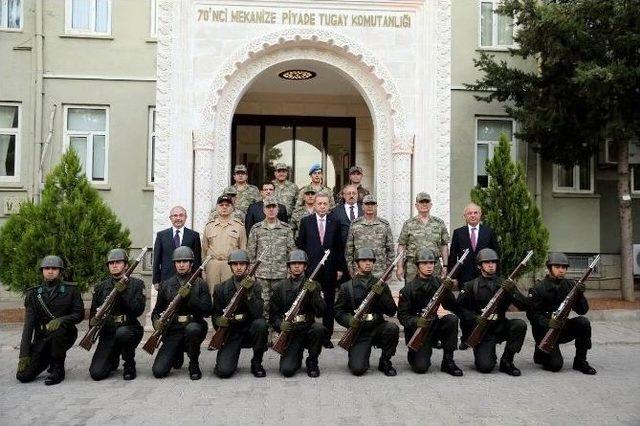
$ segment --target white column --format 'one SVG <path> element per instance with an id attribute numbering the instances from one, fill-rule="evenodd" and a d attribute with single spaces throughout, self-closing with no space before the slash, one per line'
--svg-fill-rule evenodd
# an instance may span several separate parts
<path id="1" fill-rule="evenodd" d="M 195 231 L 202 233 L 206 224 L 210 210 L 215 204 L 215 199 L 219 194 L 214 191 L 214 143 L 212 139 L 212 133 L 208 132 L 198 133 L 197 131 L 194 138 L 194 159 L 193 194 L 194 198 L 193 221 L 193 227 Z"/>
<path id="2" fill-rule="evenodd" d="M 412 174 L 411 169 L 414 140 L 414 136 L 401 135 L 395 137 L 392 149 L 393 167 L 393 183 L 392 187 L 393 213 L 391 220 L 391 224 L 394 235 L 394 237 L 398 237 L 404 221 L 411 217 L 411 190 Z"/>

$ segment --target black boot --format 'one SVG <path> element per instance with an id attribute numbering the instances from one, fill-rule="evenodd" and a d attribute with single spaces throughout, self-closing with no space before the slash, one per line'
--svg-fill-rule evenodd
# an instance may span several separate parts
<path id="1" fill-rule="evenodd" d="M 60 383 L 64 380 L 65 376 L 64 361 L 60 362 L 61 361 L 51 361 L 51 365 L 49 370 L 51 371 L 49 375 L 45 378 L 45 385 L 55 385 Z"/>
<path id="2" fill-rule="evenodd" d="M 505 351 L 500 361 L 499 371 L 500 371 L 512 376 L 520 376 L 521 372 L 513 363 L 514 356 L 515 354 L 511 352 Z"/>
<path id="3" fill-rule="evenodd" d="M 123 379 L 126 380 L 133 380 L 136 378 L 137 374 L 135 364 L 135 362 L 125 362 L 123 366 Z"/>
<path id="4" fill-rule="evenodd" d="M 251 361 L 251 373 L 257 378 L 261 378 L 266 376 L 266 372 L 263 367 L 262 364 L 262 358 L 263 354 L 260 354 L 254 353 L 254 356 Z"/>
<path id="5" fill-rule="evenodd" d="M 548 355 L 536 347 L 534 350 L 534 355 L 533 360 L 535 364 L 539 364 L 540 365 L 545 364 L 546 360 L 546 359 Z"/>
<path id="6" fill-rule="evenodd" d="M 573 365 L 573 369 L 581 372 L 584 374 L 591 375 L 595 375 L 597 372 L 594 368 L 590 366 L 586 359 L 580 359 L 576 357 L 574 360 Z"/>
<path id="7" fill-rule="evenodd" d="M 441 371 L 449 374 L 453 376 L 458 377 L 462 376 L 463 374 L 462 370 L 455 364 L 453 357 L 453 352 L 446 351 L 448 352 L 444 352 L 442 361 L 441 366 Z"/>
<path id="8" fill-rule="evenodd" d="M 202 375 L 202 373 L 200 369 L 198 361 L 190 361 L 189 366 L 189 371 L 190 379 L 193 380 L 197 380 L 201 379 Z"/>
<path id="9" fill-rule="evenodd" d="M 318 361 L 317 358 L 313 359 L 308 357 L 306 361 L 307 375 L 312 378 L 316 378 L 319 377 L 320 373 L 318 365 Z"/>
<path id="10" fill-rule="evenodd" d="M 182 366 L 184 362 L 184 353 L 181 349 L 176 356 L 173 361 L 172 367 L 175 369 L 180 369 Z"/>
<path id="11" fill-rule="evenodd" d="M 378 370 L 382 372 L 387 376 L 391 376 L 389 377 L 395 376 L 397 375 L 397 371 L 395 369 L 392 365 L 391 360 L 385 357 L 386 358 L 380 358 L 378 369 Z"/>

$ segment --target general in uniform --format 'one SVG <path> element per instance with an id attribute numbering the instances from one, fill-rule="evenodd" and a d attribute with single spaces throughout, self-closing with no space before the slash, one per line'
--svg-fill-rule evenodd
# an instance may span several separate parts
<path id="1" fill-rule="evenodd" d="M 591 326 L 589 320 L 584 316 L 589 310 L 588 302 L 584 295 L 585 288 L 583 283 L 577 287 L 578 296 L 572 310 L 579 316 L 568 319 L 564 322 L 558 321 L 551 317 L 576 284 L 574 280 L 565 278 L 569 263 L 567 256 L 562 253 L 550 253 L 547 260 L 548 275 L 542 280 L 536 282 L 529 292 L 529 300 L 530 310 L 526 313 L 532 326 L 532 330 L 536 345 L 534 356 L 534 362 L 541 365 L 546 370 L 556 372 L 561 370 L 563 366 L 563 357 L 559 347 L 559 343 L 567 343 L 574 340 L 576 350 L 572 368 L 588 375 L 596 374 L 596 370 L 587 363 L 587 352 L 592 347 L 591 336 Z M 561 328 L 559 341 L 549 355 L 536 348 L 550 328 Z"/>
<path id="2" fill-rule="evenodd" d="M 324 194 L 328 196 L 330 200 L 330 210 L 335 206 L 335 202 L 332 189 L 323 185 L 323 171 L 322 167 L 318 164 L 314 164 L 309 171 L 309 175 L 311 179 L 311 183 L 300 188 L 297 203 L 297 205 L 304 205 L 304 194 L 309 190 L 313 190 L 317 194 Z"/>
<path id="3" fill-rule="evenodd" d="M 237 191 L 234 186 L 230 186 L 223 191 L 222 196 L 229 196 L 232 202 L 232 207 L 230 215 L 234 219 L 244 224 L 245 220 L 245 214 L 235 208 L 235 200 L 237 195 Z M 207 222 L 209 222 L 219 217 L 218 208 L 217 210 L 217 204 L 210 212 L 208 217 Z"/>
<path id="4" fill-rule="evenodd" d="M 73 284 L 62 280 L 61 274 L 64 267 L 62 259 L 57 256 L 47 256 L 42 260 L 40 268 L 43 276 L 43 282 L 39 285 L 28 289 L 25 298 L 25 319 L 20 347 L 18 367 L 16 377 L 19 381 L 24 383 L 32 381 L 43 371 L 47 368 L 49 373 L 45 379 L 45 385 L 56 385 L 65 379 L 65 365 L 66 353 L 74 343 L 77 337 L 77 331 L 76 324 L 80 323 L 84 317 L 84 307 L 79 289 Z"/>
<path id="5" fill-rule="evenodd" d="M 396 371 L 392 364 L 391 359 L 395 354 L 399 338 L 399 329 L 397 325 L 384 319 L 384 314 L 392 318 L 396 313 L 397 307 L 387 284 L 378 282 L 378 278 L 372 274 L 373 266 L 376 261 L 376 256 L 371 248 L 359 248 L 356 256 L 357 274 L 349 281 L 343 283 L 338 293 L 335 309 L 335 317 L 338 323 L 346 328 L 352 327 L 357 328 L 357 334 L 353 345 L 349 351 L 349 358 L 348 365 L 351 372 L 357 376 L 363 375 L 368 369 L 372 346 L 379 347 L 382 351 L 378 367 L 386 376 L 396 376 Z M 363 321 L 358 321 L 354 316 L 355 311 L 366 297 L 371 290 L 377 294 L 377 298 L 370 313 L 366 315 Z"/>
<path id="6" fill-rule="evenodd" d="M 289 180 L 288 179 L 288 168 L 286 164 L 282 163 L 277 163 L 275 166 L 275 178 L 272 182 L 274 185 L 274 194 L 278 202 L 282 204 L 286 207 L 288 217 L 291 217 L 298 195 L 299 189 L 297 185 Z"/>
<path id="7" fill-rule="evenodd" d="M 234 205 L 236 209 L 240 211 L 242 214 L 246 214 L 248 208 L 253 202 L 261 200 L 260 191 L 255 185 L 252 185 L 247 182 L 248 177 L 247 172 L 247 167 L 243 164 L 234 166 L 234 175 L 233 175 L 235 183 L 229 187 L 225 189 L 225 194 L 233 188 L 237 193 Z"/>
<path id="8" fill-rule="evenodd" d="M 99 325 L 98 319 L 94 317 L 98 309 L 105 301 L 113 289 L 117 289 L 117 295 L 109 315 L 104 319 L 100 330 L 98 343 L 89 368 L 90 376 L 95 380 L 101 380 L 107 378 L 111 372 L 117 368 L 121 355 L 123 360 L 123 378 L 128 381 L 136 378 L 135 350 L 143 337 L 143 328 L 138 319 L 144 312 L 146 300 L 143 280 L 132 277 L 121 281 L 129 261 L 127 253 L 124 249 L 112 249 L 107 256 L 107 266 L 110 273 L 110 277 L 102 281 L 95 287 L 90 310 L 90 327 Z"/>

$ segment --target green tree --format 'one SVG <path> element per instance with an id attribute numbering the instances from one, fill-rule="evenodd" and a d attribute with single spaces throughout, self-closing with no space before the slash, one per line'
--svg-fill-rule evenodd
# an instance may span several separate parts
<path id="1" fill-rule="evenodd" d="M 632 266 L 632 231 L 629 162 L 629 143 L 640 138 L 640 2 L 636 0 L 504 0 L 498 13 L 513 16 L 517 27 L 516 42 L 518 47 L 511 50 L 511 55 L 534 61 L 536 68 L 534 73 L 498 60 L 484 52 L 474 64 L 484 72 L 484 77 L 468 87 L 489 93 L 476 98 L 480 100 L 507 102 L 506 112 L 519 121 L 521 131 L 515 135 L 529 144 L 546 160 L 569 166 L 589 160 L 606 138 L 614 145 L 618 154 L 617 158 L 621 269 L 621 289 L 624 300 L 634 300 Z"/>
<path id="2" fill-rule="evenodd" d="M 534 250 L 534 254 L 524 271 L 531 271 L 540 268 L 544 263 L 548 249 L 548 232 L 543 223 L 538 209 L 528 189 L 524 170 L 521 164 L 514 162 L 511 158 L 511 145 L 506 135 L 502 133 L 498 145 L 495 149 L 493 158 L 485 165 L 489 178 L 489 183 L 486 188 L 476 187 L 471 192 L 471 200 L 482 208 L 483 220 L 495 232 L 501 246 L 501 273 L 506 276 L 511 273 L 529 250 Z"/>
<path id="3" fill-rule="evenodd" d="M 116 247 L 128 249 L 131 245 L 128 229 L 122 230 L 122 225 L 115 215 L 100 197 L 97 191 L 91 187 L 81 167 L 79 158 L 74 150 L 69 150 L 63 156 L 60 162 L 47 178 L 40 203 L 26 202 L 18 213 L 10 217 L 0 231 L 0 278 L 7 289 L 22 292 L 41 281 L 39 262 L 45 255 L 52 254 L 60 255 L 65 264 L 64 278 L 76 282 L 82 291 L 86 291 L 105 274 L 104 260 L 109 249 Z"/>

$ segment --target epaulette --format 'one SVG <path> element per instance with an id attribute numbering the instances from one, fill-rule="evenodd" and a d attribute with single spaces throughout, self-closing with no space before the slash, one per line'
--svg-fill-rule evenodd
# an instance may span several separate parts
<path id="1" fill-rule="evenodd" d="M 33 290 L 38 289 L 36 288 L 41 287 L 41 284 L 40 284 L 33 286 L 26 289 L 25 292 L 26 293 Z"/>
<path id="2" fill-rule="evenodd" d="M 383 223 L 387 225 L 390 225 L 390 223 L 385 219 L 381 217 L 377 217 L 378 220 Z"/>
<path id="3" fill-rule="evenodd" d="M 236 217 L 234 217 L 231 219 L 241 225 L 245 225 L 244 224 L 241 220 Z"/>
<path id="4" fill-rule="evenodd" d="M 287 228 L 291 228 L 291 225 L 289 223 L 281 221 L 280 222 L 279 220 L 280 224 L 284 225 Z"/>

